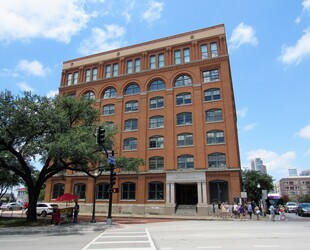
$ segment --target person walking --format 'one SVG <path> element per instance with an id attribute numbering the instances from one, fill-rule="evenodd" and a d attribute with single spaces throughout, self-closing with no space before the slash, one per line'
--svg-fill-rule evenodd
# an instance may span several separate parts
<path id="1" fill-rule="evenodd" d="M 78 201 L 75 201 L 74 212 L 74 223 L 77 223 L 78 218 L 79 208 L 80 208 L 78 204 Z"/>
<path id="2" fill-rule="evenodd" d="M 285 220 L 283 221 L 287 220 L 286 217 L 284 208 L 281 204 L 279 207 L 279 220 Z"/>
<path id="3" fill-rule="evenodd" d="M 275 221 L 275 208 L 271 203 L 270 210 L 270 219 L 271 221 Z"/>
<path id="4" fill-rule="evenodd" d="M 253 210 L 252 207 L 251 203 L 249 202 L 247 206 L 247 211 L 249 215 L 250 219 L 252 219 Z"/>
<path id="5" fill-rule="evenodd" d="M 257 205 L 254 209 L 257 220 L 261 220 L 259 218 L 261 212 L 258 206 Z"/>

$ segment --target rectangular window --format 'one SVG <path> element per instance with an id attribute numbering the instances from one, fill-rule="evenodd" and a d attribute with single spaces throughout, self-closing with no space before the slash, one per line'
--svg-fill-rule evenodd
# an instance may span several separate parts
<path id="1" fill-rule="evenodd" d="M 93 68 L 92 73 L 92 79 L 93 81 L 97 80 L 97 72 L 98 72 L 97 68 Z"/>
<path id="2" fill-rule="evenodd" d="M 186 63 L 190 62 L 190 49 L 189 48 L 185 48 L 183 51 L 183 59 L 184 63 Z"/>
<path id="3" fill-rule="evenodd" d="M 71 85 L 72 83 L 72 73 L 69 73 L 67 76 L 67 85 Z"/>
<path id="4" fill-rule="evenodd" d="M 208 49 L 207 45 L 201 45 L 201 59 L 207 59 L 208 57 Z"/>
<path id="5" fill-rule="evenodd" d="M 218 69 L 214 69 L 216 70 L 212 70 L 204 71 L 203 74 L 203 81 L 204 83 L 209 82 L 215 81 L 219 80 L 219 74 Z"/>
<path id="6" fill-rule="evenodd" d="M 163 54 L 159 54 L 158 57 L 158 66 L 159 68 L 164 67 L 164 54 L 162 53 Z"/>
<path id="7" fill-rule="evenodd" d="M 181 62 L 181 55 L 180 50 L 176 50 L 175 52 L 174 50 L 174 64 L 180 64 Z"/>
<path id="8" fill-rule="evenodd" d="M 78 82 L 78 72 L 74 72 L 73 84 L 77 84 Z"/>
<path id="9" fill-rule="evenodd" d="M 150 57 L 150 69 L 155 69 L 156 67 L 156 57 L 157 56 L 153 55 L 151 56 Z"/>
<path id="10" fill-rule="evenodd" d="M 116 63 L 117 64 L 113 64 L 113 76 L 117 76 L 118 74 L 118 64 Z"/>
<path id="11" fill-rule="evenodd" d="M 87 68 L 86 73 L 85 81 L 88 82 L 90 81 L 90 75 L 91 71 L 92 70 L 88 69 Z"/>
<path id="12" fill-rule="evenodd" d="M 218 52 L 217 43 L 211 43 L 211 57 L 218 57 Z"/>
<path id="13" fill-rule="evenodd" d="M 106 68 L 105 73 L 105 78 L 109 78 L 111 75 L 111 65 L 106 65 L 106 66 L 105 70 Z"/>
<path id="14" fill-rule="evenodd" d="M 135 60 L 135 72 L 140 72 L 140 58 L 136 59 Z"/>
<path id="15" fill-rule="evenodd" d="M 132 69 L 133 71 L 132 65 L 133 67 L 132 62 L 132 60 L 128 60 L 127 63 L 127 74 L 129 74 L 133 72 Z"/>

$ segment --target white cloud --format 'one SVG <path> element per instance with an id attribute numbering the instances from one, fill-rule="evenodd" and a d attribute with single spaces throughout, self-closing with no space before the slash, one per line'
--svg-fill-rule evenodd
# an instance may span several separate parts
<path id="1" fill-rule="evenodd" d="M 247 115 L 248 109 L 248 107 L 243 107 L 245 108 L 239 109 L 237 111 L 237 116 L 241 118 L 243 118 Z"/>
<path id="2" fill-rule="evenodd" d="M 248 162 L 249 161 L 255 158 L 260 158 L 263 160 L 263 164 L 266 165 L 267 171 L 268 174 L 276 178 L 281 178 L 288 175 L 288 169 L 293 167 L 294 166 L 293 161 L 294 161 L 296 157 L 296 153 L 293 151 L 289 151 L 282 154 L 279 154 L 275 152 L 262 149 L 251 151 L 246 153 Z"/>
<path id="3" fill-rule="evenodd" d="M 300 129 L 296 134 L 298 136 L 305 139 L 310 139 L 310 125 L 309 125 L 305 126 L 306 127 Z"/>
<path id="4" fill-rule="evenodd" d="M 242 45 L 249 44 L 255 46 L 259 43 L 255 34 L 255 31 L 252 26 L 246 25 L 243 23 L 241 23 L 233 30 L 231 38 L 229 39 L 229 43 L 232 48 L 238 48 Z"/>
<path id="5" fill-rule="evenodd" d="M 281 54 L 278 59 L 281 63 L 286 64 L 293 64 L 297 65 L 306 57 L 310 55 L 310 27 L 309 27 L 305 30 L 304 31 L 304 35 L 297 41 L 295 45 L 287 47 L 285 46 L 282 47 L 282 50 Z"/>
<path id="6" fill-rule="evenodd" d="M 49 98 L 53 97 L 59 94 L 59 91 L 57 90 L 50 90 L 47 94 L 46 96 Z"/>
<path id="7" fill-rule="evenodd" d="M 18 62 L 17 69 L 20 71 L 26 72 L 28 74 L 41 77 L 43 77 L 51 70 L 48 68 L 44 68 L 42 64 L 38 61 L 37 60 L 31 61 L 25 60 L 21 60 Z"/>
<path id="8" fill-rule="evenodd" d="M 113 49 L 118 48 L 124 45 L 122 42 L 121 38 L 123 37 L 125 33 L 125 29 L 123 27 L 113 24 L 111 25 L 105 25 L 103 29 L 99 28 L 94 28 L 92 29 L 92 33 L 90 37 L 82 41 L 82 42 L 79 48 L 79 52 L 83 55 L 87 55 L 105 51 Z"/>
<path id="9" fill-rule="evenodd" d="M 17 84 L 19 88 L 21 91 L 33 92 L 36 91 L 25 82 L 21 82 Z"/>
<path id="10" fill-rule="evenodd" d="M 7 42 L 11 42 L 15 40 L 27 40 L 35 38 L 42 38 L 51 39 L 66 43 L 70 42 L 72 36 L 79 32 L 83 28 L 86 26 L 91 17 L 95 16 L 94 12 L 88 13 L 83 9 L 85 1 L 69 0 L 64 1 L 62 0 L 28 0 L 26 1 L 14 0 L 8 1 L 0 1 L 0 41 Z"/>
<path id="11" fill-rule="evenodd" d="M 302 2 L 303 10 L 307 11 L 310 10 L 310 0 L 305 0 Z"/>
<path id="12" fill-rule="evenodd" d="M 247 124 L 244 128 L 244 131 L 249 131 L 255 129 L 257 125 L 256 123 L 249 123 L 251 124 Z"/>
<path id="13" fill-rule="evenodd" d="M 148 8 L 142 15 L 142 19 L 146 21 L 151 24 L 152 23 L 157 20 L 160 19 L 161 15 L 162 10 L 163 12 L 164 7 L 164 3 L 155 1 L 150 1 L 152 2 L 149 2 Z"/>

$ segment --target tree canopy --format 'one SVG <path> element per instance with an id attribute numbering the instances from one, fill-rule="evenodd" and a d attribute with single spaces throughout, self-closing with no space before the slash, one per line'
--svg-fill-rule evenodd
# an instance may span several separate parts
<path id="1" fill-rule="evenodd" d="M 29 204 L 27 216 L 27 221 L 36 220 L 36 203 L 41 189 L 46 180 L 54 175 L 68 170 L 81 171 L 91 176 L 93 171 L 99 168 L 99 162 L 106 162 L 105 156 L 96 144 L 94 134 L 99 123 L 99 111 L 92 106 L 92 101 L 85 99 L 76 99 L 68 96 L 51 98 L 43 97 L 26 92 L 21 96 L 13 96 L 10 91 L 5 91 L 0 93 L 0 169 L 8 170 L 21 177 L 28 189 L 29 199 Z M 117 131 L 117 129 L 104 123 L 99 125 L 106 127 L 106 143 L 113 144 L 113 136 Z M 40 162 L 41 168 L 38 173 L 36 168 L 33 166 L 33 162 Z"/>

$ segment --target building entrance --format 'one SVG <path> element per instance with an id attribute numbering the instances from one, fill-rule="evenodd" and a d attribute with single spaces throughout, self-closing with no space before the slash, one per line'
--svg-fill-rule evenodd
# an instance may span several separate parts
<path id="1" fill-rule="evenodd" d="M 195 205 L 198 203 L 197 194 L 197 184 L 195 183 L 192 183 L 188 184 L 175 184 L 176 186 L 176 204 L 179 205 Z"/>

